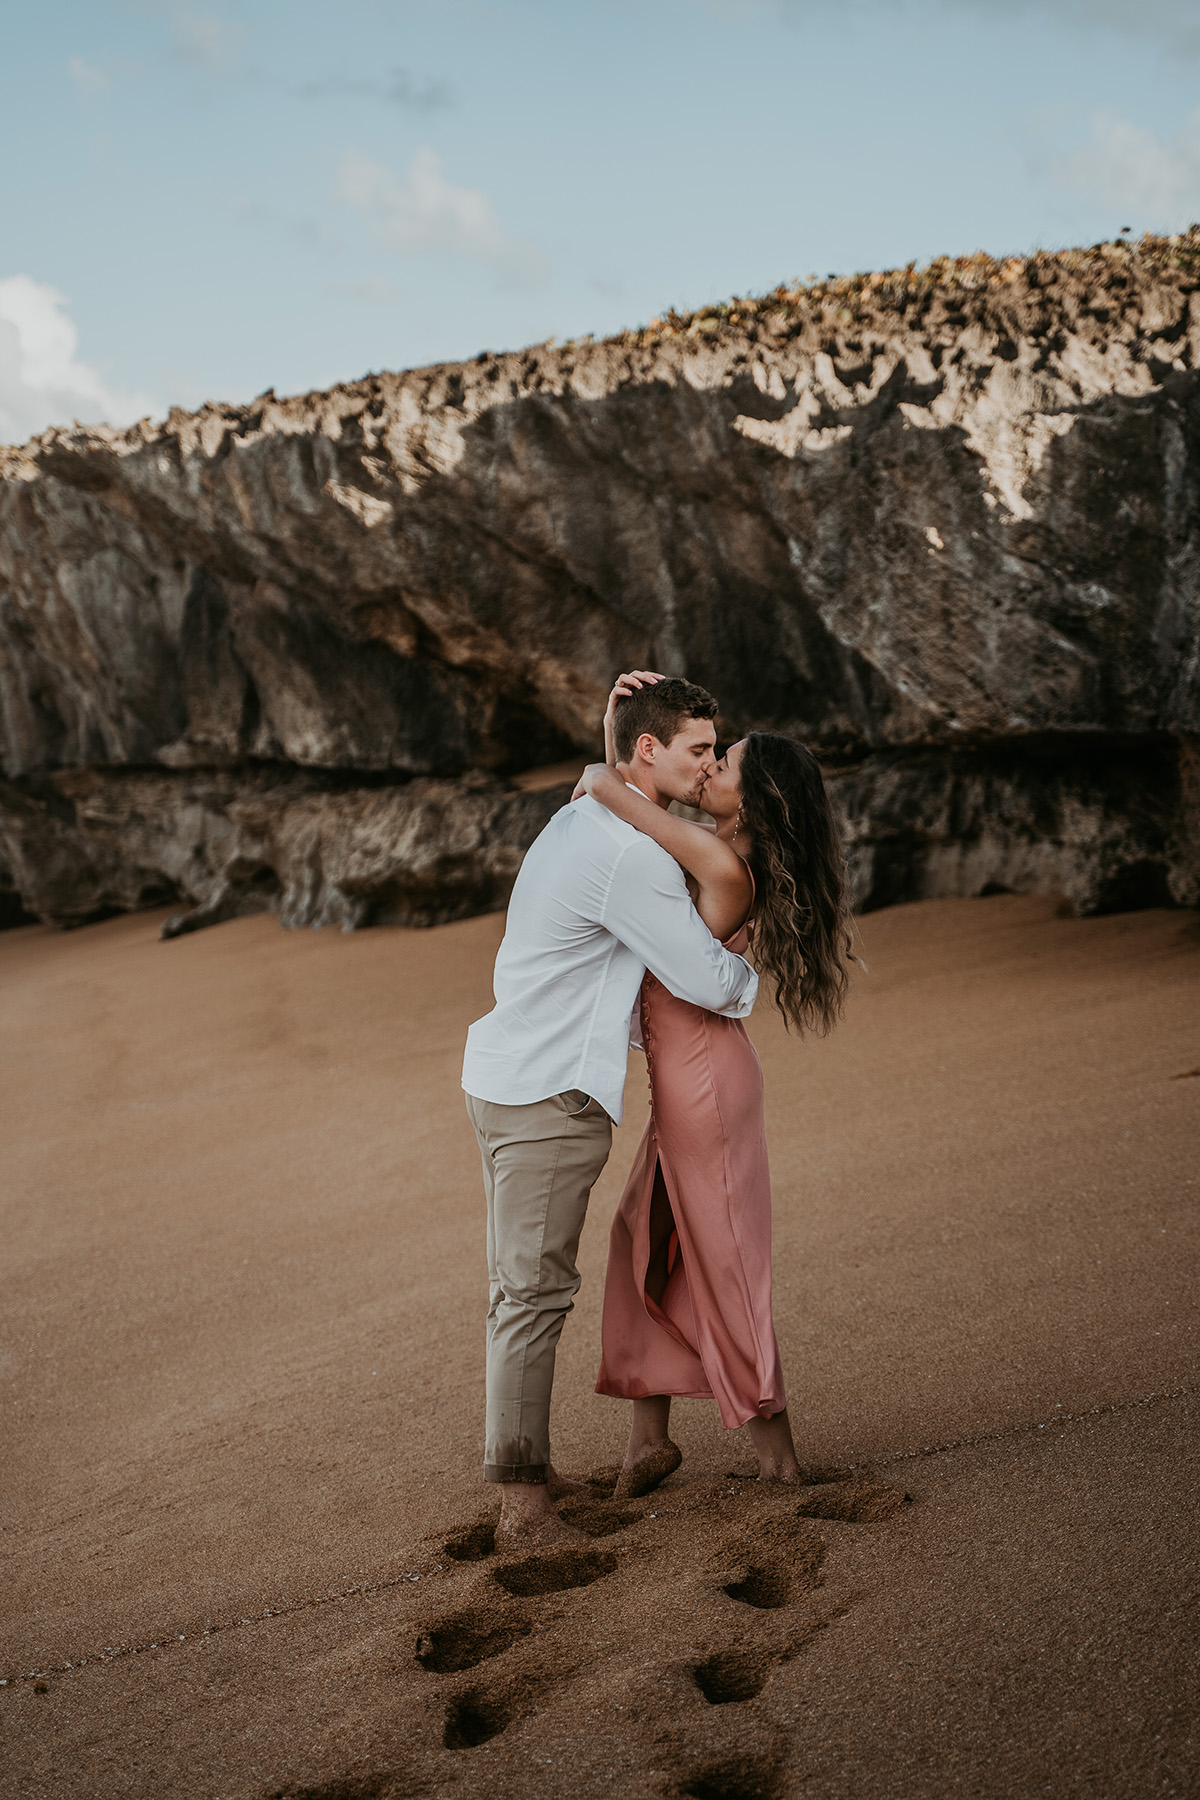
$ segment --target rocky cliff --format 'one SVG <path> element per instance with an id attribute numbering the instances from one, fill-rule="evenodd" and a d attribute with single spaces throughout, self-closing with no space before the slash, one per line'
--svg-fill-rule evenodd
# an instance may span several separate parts
<path id="1" fill-rule="evenodd" d="M 794 288 L 652 323 L 640 332 L 367 379 L 325 393 L 182 413 L 128 430 L 55 430 L 0 458 L 0 873 L 10 920 L 33 915 L 64 923 L 177 898 L 185 926 L 271 905 L 291 924 L 442 919 L 502 903 L 522 850 L 567 790 L 513 786 L 510 775 L 596 748 L 604 694 L 619 667 L 644 664 L 687 674 L 718 693 L 727 735 L 764 725 L 798 734 L 823 752 L 841 798 L 859 905 L 1004 888 L 1063 892 L 1082 910 L 1200 900 L 1200 231 L 998 263 L 984 256 Z"/>

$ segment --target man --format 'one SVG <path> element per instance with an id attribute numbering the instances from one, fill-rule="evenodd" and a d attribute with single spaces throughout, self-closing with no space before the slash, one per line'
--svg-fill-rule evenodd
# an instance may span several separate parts
<path id="1" fill-rule="evenodd" d="M 497 1006 L 469 1030 L 462 1080 L 483 1160 L 490 1288 L 487 1328 L 487 1410 L 484 1478 L 501 1486 L 500 1536 L 530 1541 L 581 1536 L 558 1517 L 553 1498 L 564 1489 L 550 1463 L 549 1410 L 557 1342 L 580 1281 L 575 1258 L 591 1189 L 608 1159 L 613 1122 L 620 1124 L 631 1014 L 646 967 L 676 996 L 714 1012 L 744 1018 L 753 1007 L 758 978 L 745 960 L 721 948 L 691 905 L 682 870 L 664 850 L 586 795 L 558 811 L 527 853 L 514 889 L 493 979 Z M 630 752 L 617 766 L 626 779 L 664 809 L 673 800 L 695 805 L 714 766 L 716 702 L 702 688 L 672 677 L 644 687 L 621 702 L 621 742 Z"/>

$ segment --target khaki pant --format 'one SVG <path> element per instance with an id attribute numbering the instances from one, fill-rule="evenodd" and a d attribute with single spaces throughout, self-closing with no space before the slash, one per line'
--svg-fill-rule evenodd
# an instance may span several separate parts
<path id="1" fill-rule="evenodd" d="M 527 1105 L 502 1105 L 467 1096 L 467 1110 L 481 1147 L 486 1198 L 490 1302 L 487 1320 L 485 1481 L 543 1483 L 550 1459 L 549 1414 L 557 1342 L 580 1281 L 575 1259 L 591 1188 L 605 1165 L 611 1146 L 611 1119 L 598 1103 L 576 1090 Z"/>

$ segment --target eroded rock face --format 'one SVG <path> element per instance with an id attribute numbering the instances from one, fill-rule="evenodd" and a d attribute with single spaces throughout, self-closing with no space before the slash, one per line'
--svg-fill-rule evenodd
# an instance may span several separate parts
<path id="1" fill-rule="evenodd" d="M 961 750 L 879 754 L 832 777 L 843 814 L 851 880 L 861 911 L 910 900 L 1011 891 L 1061 894 L 1079 914 L 1195 903 L 1200 899 L 1200 771 L 1194 749 L 1167 739 L 1102 745 L 1068 740 L 1001 742 Z"/>
<path id="2" fill-rule="evenodd" d="M 306 773 L 228 770 L 174 774 L 89 769 L 59 776 L 36 797 L 6 784 L 0 791 L 16 885 L 29 911 L 65 925 L 185 898 L 191 909 L 168 920 L 165 936 L 271 907 L 288 926 L 432 925 L 504 906 L 527 845 L 570 795 L 570 784 L 516 794 L 484 776 L 459 783 L 425 778 L 372 789 L 348 788 Z"/>
<path id="3" fill-rule="evenodd" d="M 46 433 L 0 466 L 0 718 L 7 797 L 0 805 L 0 889 L 60 923 L 177 894 L 209 916 L 274 903 L 290 923 L 445 917 L 497 903 L 548 802 L 505 787 L 509 772 L 596 748 L 604 695 L 618 668 L 641 664 L 689 674 L 721 697 L 723 729 L 781 728 L 824 750 L 843 798 L 859 903 L 998 887 L 1066 890 L 1081 908 L 1200 898 L 1200 825 L 1193 745 L 1200 721 L 1200 236 L 999 263 L 982 258 L 778 293 L 625 336 L 374 378 L 322 394 L 172 415 L 161 425 Z"/>

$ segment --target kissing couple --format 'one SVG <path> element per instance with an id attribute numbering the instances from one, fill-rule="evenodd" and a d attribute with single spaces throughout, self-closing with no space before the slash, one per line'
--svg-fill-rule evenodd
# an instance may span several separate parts
<path id="1" fill-rule="evenodd" d="M 716 700 L 684 679 L 637 670 L 617 678 L 604 719 L 606 763 L 588 766 L 571 801 L 552 818 L 526 854 L 513 891 L 494 976 L 495 1008 L 469 1029 L 461 1084 L 483 1158 L 490 1294 L 486 1331 L 485 1480 L 500 1486 L 499 1538 L 526 1543 L 584 1538 L 557 1513 L 555 1501 L 583 1487 L 558 1475 L 550 1462 L 549 1414 L 557 1342 L 580 1281 L 575 1259 L 591 1190 L 610 1155 L 612 1126 L 620 1123 L 629 1044 L 644 1049 L 650 1078 L 651 1112 L 611 1229 L 597 1392 L 633 1401 L 632 1427 L 616 1496 L 648 1493 L 682 1461 L 668 1431 L 672 1397 L 715 1398 L 725 1428 L 749 1427 L 763 1479 L 799 1480 L 771 1308 L 771 1198 L 760 1063 L 742 1022 L 754 1005 L 761 971 L 789 1027 L 826 1032 L 841 1014 L 853 958 L 841 847 L 819 764 L 801 743 L 756 730 L 716 758 Z M 707 814 L 707 826 L 669 813 L 673 801 Z"/>

